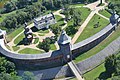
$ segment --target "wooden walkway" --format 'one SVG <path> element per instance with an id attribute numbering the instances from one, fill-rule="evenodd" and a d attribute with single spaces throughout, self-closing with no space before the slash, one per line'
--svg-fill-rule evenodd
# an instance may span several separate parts
<path id="1" fill-rule="evenodd" d="M 80 72 L 78 68 L 74 62 L 72 61 L 67 63 L 69 64 L 68 65 L 78 80 L 84 80 L 82 77 Z"/>

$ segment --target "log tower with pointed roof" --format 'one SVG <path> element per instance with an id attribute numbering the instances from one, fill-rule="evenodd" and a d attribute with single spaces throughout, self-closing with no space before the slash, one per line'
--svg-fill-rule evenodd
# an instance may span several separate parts
<path id="1" fill-rule="evenodd" d="M 61 32 L 60 38 L 59 36 L 58 44 L 60 48 L 60 50 L 64 56 L 64 61 L 67 62 L 71 60 L 72 54 L 71 52 L 72 48 L 71 41 L 71 37 L 68 36 L 64 30 Z"/>

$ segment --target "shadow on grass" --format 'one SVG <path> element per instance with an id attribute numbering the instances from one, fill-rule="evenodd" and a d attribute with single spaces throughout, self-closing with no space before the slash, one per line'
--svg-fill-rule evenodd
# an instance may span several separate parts
<path id="1" fill-rule="evenodd" d="M 16 46 L 20 45 L 24 45 L 24 37 L 23 40 L 20 41 Z"/>
<path id="2" fill-rule="evenodd" d="M 16 46 L 21 45 L 28 45 L 30 44 L 26 42 L 24 37 Z"/>
<path id="3" fill-rule="evenodd" d="M 64 18 L 60 18 L 57 22 L 62 21 L 64 21 Z"/>
<path id="4" fill-rule="evenodd" d="M 106 79 L 111 78 L 111 74 L 110 74 L 106 72 L 102 72 L 99 76 L 98 78 L 101 80 L 108 80 Z"/>
<path id="5" fill-rule="evenodd" d="M 34 32 L 40 31 L 35 27 L 32 27 L 31 30 Z"/>
<path id="6" fill-rule="evenodd" d="M 34 32 L 37 32 L 41 30 L 43 30 L 43 31 L 48 29 L 44 28 L 39 30 L 35 27 L 33 27 L 30 29 Z"/>

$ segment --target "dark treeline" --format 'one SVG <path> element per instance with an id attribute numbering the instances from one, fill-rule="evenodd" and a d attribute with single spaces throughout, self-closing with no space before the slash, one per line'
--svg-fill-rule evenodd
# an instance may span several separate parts
<path id="1" fill-rule="evenodd" d="M 40 2 L 40 4 L 44 6 L 48 9 L 60 8 L 61 7 L 65 4 L 77 3 L 78 2 L 83 3 L 87 2 L 88 3 L 93 2 L 98 0 L 21 0 L 13 1 L 15 0 L 11 1 L 13 0 L 9 1 L 5 4 L 3 10 L 2 8 L 2 13 L 10 12 L 15 10 L 18 9 L 24 8 L 29 5 L 32 5 L 36 2 Z"/>

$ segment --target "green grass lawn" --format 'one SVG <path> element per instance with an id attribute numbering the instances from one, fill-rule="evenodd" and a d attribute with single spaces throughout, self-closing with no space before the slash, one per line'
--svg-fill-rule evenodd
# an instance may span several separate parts
<path id="1" fill-rule="evenodd" d="M 21 35 L 17 37 L 14 41 L 14 44 L 18 44 L 21 40 L 22 41 L 25 36 L 24 37 L 24 33 L 21 34 Z"/>
<path id="2" fill-rule="evenodd" d="M 44 53 L 44 51 L 34 49 L 30 48 L 26 48 L 22 50 L 17 53 L 24 54 L 37 54 Z"/>
<path id="3" fill-rule="evenodd" d="M 43 33 L 37 35 L 41 36 L 45 36 L 45 34 Z"/>
<path id="4" fill-rule="evenodd" d="M 73 79 L 69 79 L 72 80 L 77 80 L 77 78 L 71 78 Z"/>
<path id="5" fill-rule="evenodd" d="M 8 50 L 11 50 L 9 46 L 7 45 L 5 45 Z"/>
<path id="6" fill-rule="evenodd" d="M 97 46 L 86 52 L 77 57 L 74 61 L 77 63 L 78 62 L 86 59 L 96 54 L 102 50 L 109 45 L 109 44 L 120 36 L 120 27 L 113 33 L 111 34 L 113 35 L 111 35 L 107 38 L 104 40 L 99 44 Z"/>
<path id="7" fill-rule="evenodd" d="M 11 33 L 7 35 L 7 40 L 10 41 L 21 32 L 23 31 L 23 27 L 21 27 L 15 30 Z"/>
<path id="8" fill-rule="evenodd" d="M 14 46 L 12 46 L 13 50 L 16 51 L 20 49 L 20 47 Z"/>
<path id="9" fill-rule="evenodd" d="M 109 21 L 103 18 L 96 14 L 95 14 L 86 27 L 82 33 L 79 37 L 76 42 L 77 43 L 88 38 L 92 36 L 101 30 L 109 24 Z M 94 29 L 94 25 L 98 22 L 99 22 L 99 27 L 95 28 Z"/>
<path id="10" fill-rule="evenodd" d="M 49 33 L 49 30 L 39 30 L 38 33 Z"/>
<path id="11" fill-rule="evenodd" d="M 84 4 L 72 4 L 68 7 L 73 8 L 79 6 L 83 7 L 84 6 L 86 5 Z"/>
<path id="12" fill-rule="evenodd" d="M 50 50 L 56 50 L 56 46 L 53 44 L 50 45 Z"/>
<path id="13" fill-rule="evenodd" d="M 55 15 L 55 16 L 57 23 L 55 24 L 58 24 L 60 26 L 64 26 L 65 25 L 64 20 L 61 16 L 57 15 Z"/>
<path id="14" fill-rule="evenodd" d="M 85 74 L 84 75 L 85 80 L 94 80 L 98 77 L 99 77 L 100 74 L 105 71 L 105 69 L 104 64 L 101 64 L 101 65 L 97 67 L 89 72 L 88 72 Z"/>
<path id="15" fill-rule="evenodd" d="M 33 33 L 33 35 L 32 33 L 33 37 L 36 37 L 36 34 Z"/>
<path id="16" fill-rule="evenodd" d="M 38 43 L 39 42 L 39 38 L 37 38 L 34 40 L 34 44 Z"/>
<path id="17" fill-rule="evenodd" d="M 99 13 L 108 18 L 112 17 L 111 16 L 111 15 L 108 11 L 104 10 L 100 10 L 102 11 L 99 11 Z"/>

